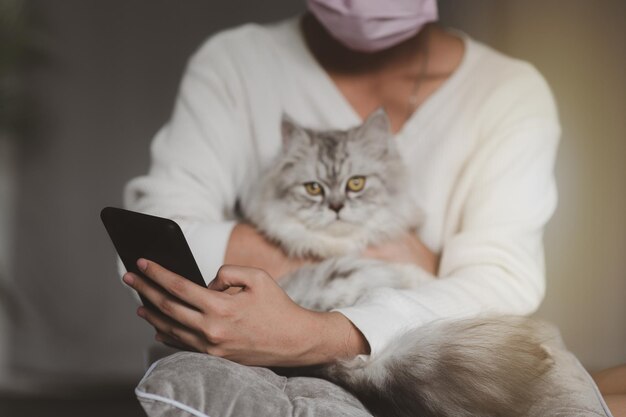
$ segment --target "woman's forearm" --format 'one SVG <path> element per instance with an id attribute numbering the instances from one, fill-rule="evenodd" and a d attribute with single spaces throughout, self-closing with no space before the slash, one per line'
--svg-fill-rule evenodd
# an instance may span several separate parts
<path id="1" fill-rule="evenodd" d="M 338 312 L 331 312 L 327 313 L 319 313 L 319 329 L 312 328 L 310 333 L 310 349 L 307 357 L 303 358 L 303 362 L 314 364 L 330 363 L 340 359 L 350 359 L 361 354 L 370 354 L 370 349 L 369 344 L 361 332 L 342 314 Z"/>

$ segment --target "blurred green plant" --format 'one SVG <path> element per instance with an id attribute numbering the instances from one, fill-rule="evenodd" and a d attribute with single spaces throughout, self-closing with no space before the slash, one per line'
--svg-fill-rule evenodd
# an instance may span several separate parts
<path id="1" fill-rule="evenodd" d="M 0 133 L 5 132 L 12 133 L 19 130 L 24 121 L 24 106 L 22 73 L 26 56 L 31 46 L 30 35 L 27 25 L 25 1 L 21 0 L 0 0 Z"/>

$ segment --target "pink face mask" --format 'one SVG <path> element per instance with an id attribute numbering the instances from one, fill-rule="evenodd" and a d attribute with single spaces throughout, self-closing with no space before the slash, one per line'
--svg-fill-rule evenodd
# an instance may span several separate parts
<path id="1" fill-rule="evenodd" d="M 392 46 L 401 42 L 416 34 L 426 23 L 438 20 L 438 13 L 436 0 L 307 0 L 308 8 L 333 37 L 347 47 L 351 49 L 363 52 L 376 52 Z"/>

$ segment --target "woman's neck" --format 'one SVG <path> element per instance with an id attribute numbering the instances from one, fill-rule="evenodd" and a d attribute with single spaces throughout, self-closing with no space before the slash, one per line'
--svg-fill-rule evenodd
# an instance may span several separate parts
<path id="1" fill-rule="evenodd" d="M 378 52 L 368 53 L 351 50 L 332 37 L 323 26 L 310 12 L 302 18 L 301 27 L 307 45 L 320 64 L 329 72 L 338 73 L 348 73 L 352 75 L 384 71 L 400 67 L 406 67 L 409 63 L 414 64 L 417 59 L 423 58 L 426 44 L 425 40 L 436 25 L 428 24 L 419 32 L 410 38 L 394 46 Z"/>
<path id="2" fill-rule="evenodd" d="M 302 18 L 301 29 L 307 46 L 322 68 L 327 72 L 338 88 L 359 115 L 364 118 L 372 111 L 381 106 L 385 108 L 391 120 L 393 132 L 399 131 L 412 112 L 451 75 L 461 62 L 464 50 L 463 41 L 458 37 L 447 32 L 436 23 L 427 24 L 422 30 L 412 37 L 394 46 L 376 53 L 365 53 L 351 50 L 332 37 L 313 15 L 309 13 Z M 409 107 L 409 101 L 415 101 L 415 106 Z M 419 82 L 419 92 L 415 93 Z"/>

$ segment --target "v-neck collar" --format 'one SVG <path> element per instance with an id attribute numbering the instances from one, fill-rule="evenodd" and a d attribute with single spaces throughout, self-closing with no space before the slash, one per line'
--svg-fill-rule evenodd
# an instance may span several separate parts
<path id="1" fill-rule="evenodd" d="M 306 42 L 301 26 L 303 15 L 291 21 L 297 44 L 297 49 L 301 51 L 301 57 L 304 61 L 303 65 L 312 71 L 320 80 L 319 86 L 325 89 L 330 97 L 334 97 L 333 101 L 338 105 L 332 107 L 341 111 L 352 126 L 365 122 L 335 83 L 330 76 L 313 55 Z M 421 120 L 437 108 L 437 104 L 446 97 L 463 76 L 474 52 L 474 46 L 470 37 L 462 31 L 452 30 L 464 42 L 464 51 L 460 63 L 451 75 L 417 108 L 405 122 L 400 130 L 395 133 L 395 137 L 403 136 L 406 132 L 411 131 L 414 125 L 419 125 Z"/>

